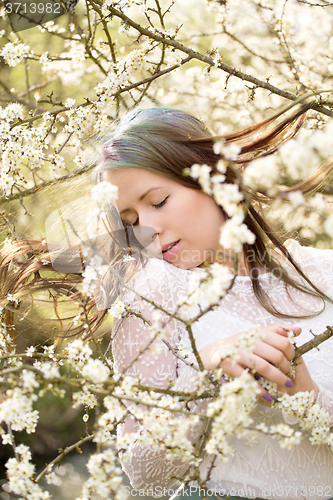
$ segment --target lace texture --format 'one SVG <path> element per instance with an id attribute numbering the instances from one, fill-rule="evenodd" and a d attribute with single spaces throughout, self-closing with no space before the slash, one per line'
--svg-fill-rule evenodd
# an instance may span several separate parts
<path id="1" fill-rule="evenodd" d="M 292 500 L 306 499 L 317 500 L 331 499 L 333 495 L 333 451 L 327 446 L 313 446 L 306 437 L 291 450 L 282 449 L 272 437 L 257 433 L 256 437 L 249 441 L 230 438 L 235 451 L 228 456 L 228 461 L 216 460 L 207 485 L 221 494 L 229 493 L 248 498 Z M 129 315 L 114 325 L 113 352 L 117 372 L 139 377 L 142 383 L 166 389 L 172 380 L 178 390 L 193 390 L 197 371 L 183 362 L 160 340 L 155 340 L 151 345 L 150 334 L 140 318 Z M 309 319 L 279 320 L 270 314 L 259 304 L 254 295 L 250 278 L 238 276 L 232 289 L 215 310 L 209 311 L 194 324 L 193 330 L 198 350 L 245 329 L 276 324 L 297 325 L 303 329 L 298 339 L 299 345 L 304 343 L 333 323 L 333 306 L 328 303 L 325 308 L 317 317 Z M 190 465 L 176 460 L 166 460 L 166 453 L 135 443 L 130 446 L 122 465 L 134 488 L 143 489 L 149 494 L 158 494 L 162 487 L 169 488 L 177 478 L 183 478 Z M 159 259 L 150 259 L 144 268 L 139 271 L 131 283 L 132 288 L 141 295 L 158 304 L 170 312 L 177 312 L 177 300 L 182 295 L 187 295 L 188 281 L 192 271 L 183 270 Z M 320 289 L 333 299 L 333 250 L 321 250 L 303 247 L 293 240 L 288 240 L 287 247 L 304 272 Z M 333 337 L 302 357 L 319 388 L 317 403 L 328 411 L 333 422 Z M 322 301 L 294 289 L 287 291 L 285 285 L 270 273 L 260 275 L 261 283 L 278 310 L 291 314 L 297 314 L 321 311 L 323 307 Z M 167 340 L 173 349 L 181 344 L 191 353 L 191 347 L 184 323 L 171 319 L 166 328 Z M 282 411 L 258 404 L 252 415 L 256 424 L 262 422 L 268 425 L 283 423 Z M 140 311 L 145 318 L 151 319 L 155 308 L 132 292 L 125 291 L 122 301 Z M 213 457 L 204 452 L 201 458 L 200 473 L 202 480 L 206 479 Z M 138 430 L 138 426 L 130 417 L 118 429 L 119 435 Z M 198 426 L 190 436 L 195 443 L 202 430 Z M 300 280 L 295 271 L 286 263 L 289 274 Z M 187 316 L 181 315 L 183 319 L 198 312 L 195 308 Z M 187 359 L 194 363 L 195 359 L 192 353 Z"/>
<path id="2" fill-rule="evenodd" d="M 333 401 L 332 392 L 329 391 L 323 387 L 319 384 L 318 385 L 319 391 L 316 403 L 321 407 L 326 409 L 326 410 L 330 415 L 330 422 L 332 428 L 333 426 Z"/>

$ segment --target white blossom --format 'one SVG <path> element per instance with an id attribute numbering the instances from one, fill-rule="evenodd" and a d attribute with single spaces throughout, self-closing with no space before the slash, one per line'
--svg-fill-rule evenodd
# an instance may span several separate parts
<path id="1" fill-rule="evenodd" d="M 38 411 L 33 410 L 33 404 L 37 397 L 34 395 L 27 396 L 19 387 L 15 387 L 13 391 L 8 391 L 4 400 L 0 404 L 0 422 L 4 422 L 11 427 L 15 431 L 20 431 L 25 429 L 28 433 L 34 432 L 39 417 Z"/>
<path id="2" fill-rule="evenodd" d="M 93 383 L 98 384 L 105 382 L 109 377 L 109 369 L 101 360 L 95 359 L 90 358 L 87 363 L 83 366 L 82 371 L 82 375 L 93 382 Z"/>
<path id="3" fill-rule="evenodd" d="M 309 147 L 309 143 L 305 140 L 300 140 L 292 139 L 280 148 L 279 153 L 285 165 L 288 176 L 292 179 L 296 180 L 305 178 L 315 166 L 319 163 L 320 159 L 318 155 L 312 147 Z"/>
<path id="4" fill-rule="evenodd" d="M 14 67 L 25 57 L 29 54 L 30 48 L 29 46 L 17 40 L 15 43 L 9 42 L 5 45 L 4 45 L 0 51 L 0 54 L 4 59 L 9 66 Z"/>
<path id="5" fill-rule="evenodd" d="M 5 434 L 5 433 L 1 435 L 3 445 L 8 445 L 6 444 L 12 445 L 13 443 L 13 439 L 11 435 L 12 434 Z"/>
<path id="6" fill-rule="evenodd" d="M 221 140 L 214 143 L 213 148 L 215 154 L 220 154 L 224 159 L 233 161 L 236 160 L 241 150 L 240 146 L 234 143 L 227 145 L 224 139 Z"/>
<path id="7" fill-rule="evenodd" d="M 135 260 L 136 259 L 132 256 L 128 254 L 127 254 L 123 256 L 123 261 L 126 262 Z"/>
<path id="8" fill-rule="evenodd" d="M 17 306 L 20 302 L 20 300 L 16 297 L 13 295 L 9 293 L 7 295 L 7 301 L 10 302 L 14 302 Z"/>
<path id="9" fill-rule="evenodd" d="M 59 368 L 57 364 L 55 363 L 54 363 L 45 362 L 41 364 L 40 369 L 45 379 L 59 378 L 60 376 Z"/>
<path id="10" fill-rule="evenodd" d="M 87 213 L 85 220 L 86 226 L 86 230 L 89 238 L 94 238 L 99 235 L 100 227 L 100 223 L 105 217 L 105 212 L 99 208 L 97 207 L 92 207 Z"/>
<path id="11" fill-rule="evenodd" d="M 69 343 L 65 349 L 65 353 L 67 357 L 68 362 L 77 366 L 80 370 L 83 366 L 89 359 L 92 354 L 92 349 L 90 348 L 88 343 L 84 343 L 82 339 L 76 339 Z"/>
<path id="12" fill-rule="evenodd" d="M 333 238 L 333 213 L 326 218 L 326 219 L 324 223 L 324 229 L 326 234 Z"/>
<path id="13" fill-rule="evenodd" d="M 333 144 L 332 140 L 333 128 L 333 120 L 330 120 L 323 130 L 319 130 L 315 131 L 313 135 L 310 137 L 308 145 L 318 152 L 321 158 L 325 159 L 333 155 Z"/>
<path id="14" fill-rule="evenodd" d="M 86 388 L 83 391 L 74 393 L 73 396 L 73 400 L 74 402 L 72 406 L 77 407 L 81 405 L 85 407 L 86 408 L 93 409 L 97 404 L 97 397 L 91 392 Z"/>
<path id="15" fill-rule="evenodd" d="M 208 165 L 202 164 L 204 165 L 195 164 L 191 166 L 190 172 L 190 176 L 193 178 L 198 180 L 202 187 L 205 193 L 210 194 L 211 194 L 210 179 L 210 173 L 212 169 Z"/>
<path id="16" fill-rule="evenodd" d="M 50 494 L 47 491 L 43 491 L 39 485 L 33 481 L 33 477 L 35 470 L 35 466 L 30 462 L 31 458 L 31 454 L 29 448 L 22 444 L 15 448 L 16 453 L 19 455 L 19 459 L 14 458 L 10 458 L 5 465 L 7 469 L 8 485 L 9 491 L 21 497 L 27 498 L 27 500 L 47 500 L 51 498 Z"/>
<path id="17" fill-rule="evenodd" d="M 296 208 L 304 204 L 305 200 L 303 195 L 301 191 L 293 191 L 289 193 L 288 194 L 287 196 L 292 206 Z"/>
<path id="18" fill-rule="evenodd" d="M 242 221 L 243 221 L 243 217 L 238 215 L 234 215 L 231 219 L 228 219 L 222 228 L 220 237 L 219 241 L 223 248 L 227 249 L 231 249 L 237 252 L 242 251 L 243 245 L 244 243 L 253 244 L 255 241 L 255 236 Z"/>
<path id="19" fill-rule="evenodd" d="M 82 274 L 83 278 L 82 289 L 83 293 L 89 296 L 93 295 L 94 292 L 97 285 L 98 275 L 98 274 L 95 268 L 91 266 L 86 266 L 85 270 Z"/>
<path id="20" fill-rule="evenodd" d="M 23 387 L 29 391 L 33 391 L 33 389 L 39 387 L 39 383 L 37 382 L 35 374 L 33 371 L 24 369 L 22 372 Z"/>
<path id="21" fill-rule="evenodd" d="M 125 308 L 125 304 L 121 301 L 119 300 L 108 309 L 109 314 L 114 317 L 117 318 L 121 318 L 126 309 Z"/>
<path id="22" fill-rule="evenodd" d="M 197 268 L 193 270 L 189 279 L 188 286 L 188 297 L 180 297 L 178 304 L 187 307 L 191 307 L 195 305 L 200 305 L 203 307 L 216 304 L 225 296 L 234 276 L 232 269 L 217 262 L 214 262 L 209 269 L 205 269 Z"/>
<path id="23" fill-rule="evenodd" d="M 222 459 L 227 460 L 226 456 L 232 449 L 228 441 L 228 435 L 234 434 L 239 436 L 245 437 L 246 433 L 246 428 L 250 426 L 253 421 L 250 415 L 249 411 L 252 407 L 252 403 L 259 391 L 256 381 L 246 371 L 241 376 L 225 384 L 221 385 L 218 398 L 208 404 L 207 412 L 207 416 L 214 417 L 210 436 L 205 446 L 207 452 L 213 454 L 218 454 Z"/>
<path id="24" fill-rule="evenodd" d="M 120 500 L 126 497 L 126 491 L 123 485 L 121 476 L 122 472 L 121 468 L 117 466 L 115 452 L 113 449 L 109 448 L 100 453 L 97 453 L 90 456 L 87 467 L 91 475 L 91 477 L 83 484 L 82 495 L 78 500 L 85 500 L 91 498 L 92 493 L 96 495 L 100 498 L 104 498 L 106 499 L 111 497 Z"/>
<path id="25" fill-rule="evenodd" d="M 271 155 L 254 160 L 246 166 L 243 176 L 242 181 L 244 185 L 249 187 L 254 190 L 262 188 L 266 189 L 272 187 L 278 182 L 279 178 L 279 169 L 276 157 Z"/>
<path id="26" fill-rule="evenodd" d="M 227 213 L 230 217 L 240 212 L 241 208 L 239 207 L 239 203 L 243 200 L 244 196 L 240 191 L 238 185 L 229 183 L 224 183 L 222 184 L 218 183 L 213 185 L 213 192 L 214 198 L 217 204 L 223 207 L 223 208 Z M 211 178 L 214 180 L 214 177 Z"/>

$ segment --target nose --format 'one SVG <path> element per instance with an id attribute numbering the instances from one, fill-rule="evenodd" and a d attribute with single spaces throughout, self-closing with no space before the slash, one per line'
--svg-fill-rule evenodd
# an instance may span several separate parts
<path id="1" fill-rule="evenodd" d="M 148 208 L 149 209 L 145 209 L 141 210 L 138 214 L 139 220 L 139 226 L 134 226 L 137 227 L 142 227 L 151 228 L 151 232 L 147 231 L 153 238 L 153 229 L 157 236 L 162 235 L 163 229 L 163 224 L 160 216 L 158 213 L 154 212 Z"/>
<path id="2" fill-rule="evenodd" d="M 163 233 L 164 230 L 162 221 L 160 215 L 156 212 L 147 207 L 146 209 L 144 208 L 138 212 L 139 221 L 139 225 L 133 227 L 134 232 L 135 236 L 141 244 L 143 246 L 146 248 L 151 245 L 150 249 L 155 248 L 155 246 L 160 247 L 159 239 Z"/>
<path id="3" fill-rule="evenodd" d="M 147 247 L 150 245 L 155 241 L 158 236 L 157 232 L 154 228 L 146 226 L 135 226 L 134 225 L 133 230 L 135 237 L 145 249 Z"/>

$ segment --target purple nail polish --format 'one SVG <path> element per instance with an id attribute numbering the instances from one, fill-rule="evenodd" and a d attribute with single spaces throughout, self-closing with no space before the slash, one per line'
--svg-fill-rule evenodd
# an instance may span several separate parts
<path id="1" fill-rule="evenodd" d="M 287 380 L 287 382 L 285 384 L 286 387 L 290 388 L 294 385 L 293 384 L 291 380 Z"/>
<path id="2" fill-rule="evenodd" d="M 272 402 L 273 400 L 272 396 L 271 396 L 267 393 L 263 395 L 263 399 L 264 399 L 269 402 Z"/>

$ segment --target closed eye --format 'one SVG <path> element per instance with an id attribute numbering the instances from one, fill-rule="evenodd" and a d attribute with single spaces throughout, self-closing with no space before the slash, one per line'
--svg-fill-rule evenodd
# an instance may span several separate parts
<path id="1" fill-rule="evenodd" d="M 153 205 L 153 207 L 158 209 L 159 208 L 160 208 L 165 204 L 167 199 L 168 199 L 170 195 L 168 195 L 162 202 L 156 205 Z M 137 226 L 139 221 L 139 218 L 137 218 L 135 222 L 131 225 L 136 226 Z"/>
<path id="2" fill-rule="evenodd" d="M 153 205 L 153 207 L 158 208 L 162 207 L 166 202 L 166 201 L 169 197 L 168 195 L 162 202 L 157 205 Z"/>

